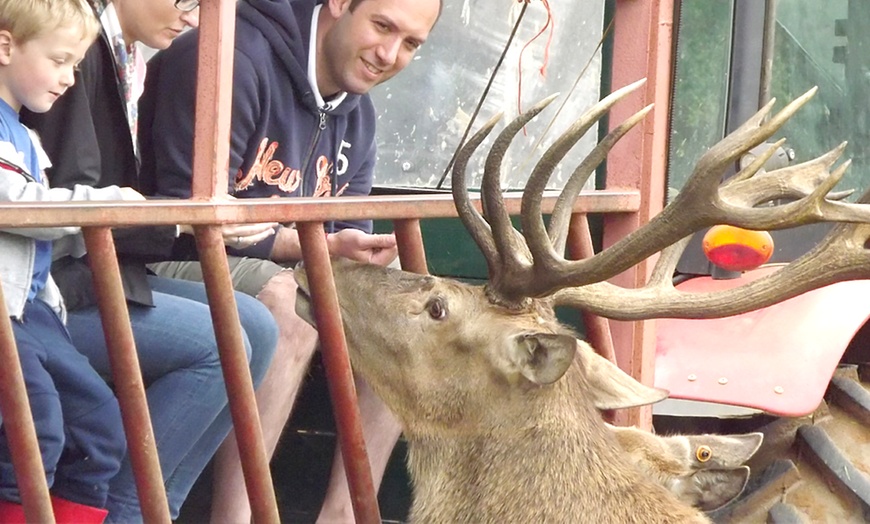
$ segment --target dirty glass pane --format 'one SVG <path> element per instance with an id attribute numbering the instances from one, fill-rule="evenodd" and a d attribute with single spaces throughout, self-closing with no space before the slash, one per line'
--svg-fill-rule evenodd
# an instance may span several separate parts
<path id="1" fill-rule="evenodd" d="M 778 0 L 776 15 L 776 35 L 771 92 L 779 100 L 778 107 L 814 86 L 820 87 L 818 94 L 788 122 L 779 135 L 788 138 L 789 146 L 795 151 L 796 161 L 808 160 L 825 152 L 846 139 L 849 143 L 844 156 L 853 159 L 853 164 L 837 189 L 864 188 L 870 186 L 870 174 L 868 170 L 868 149 L 870 145 L 870 33 L 870 2 L 851 0 L 834 0 L 823 2 L 808 0 Z"/>
<path id="2" fill-rule="evenodd" d="M 450 176 L 440 183 L 446 168 L 458 145 L 520 12 L 522 4 L 511 0 L 445 0 L 441 18 L 429 39 L 406 70 L 372 92 L 379 115 L 378 128 L 379 162 L 375 179 L 377 185 L 425 188 L 450 188 Z M 518 115 L 518 105 L 524 110 L 550 94 L 561 93 L 554 103 L 517 137 L 503 164 L 505 187 L 522 188 L 541 150 L 539 142 L 545 147 L 578 116 L 599 98 L 600 70 L 600 53 L 596 51 L 602 32 L 604 1 L 569 2 L 551 0 L 549 14 L 545 2 L 536 1 L 529 4 L 519 29 L 472 129 L 472 133 L 498 112 L 504 112 L 506 121 Z M 582 157 L 595 143 L 597 130 L 593 127 L 550 180 L 550 187 L 561 187 Z M 478 188 L 484 155 L 478 154 L 472 160 L 469 171 L 471 185 Z M 550 131 L 545 130 L 558 113 Z M 489 140 L 480 149 L 487 149 Z"/>
<path id="3" fill-rule="evenodd" d="M 678 28 L 676 68 L 672 106 L 672 129 L 669 156 L 668 181 L 668 195 L 669 201 L 682 186 L 691 173 L 695 163 L 706 150 L 721 139 L 725 128 L 732 26 L 732 0 L 694 0 L 682 2 Z"/>

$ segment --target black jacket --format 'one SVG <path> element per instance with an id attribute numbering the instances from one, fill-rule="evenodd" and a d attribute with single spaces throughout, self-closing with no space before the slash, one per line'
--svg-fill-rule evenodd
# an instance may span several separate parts
<path id="1" fill-rule="evenodd" d="M 256 197 L 338 196 L 367 195 L 371 191 L 376 155 L 376 115 L 370 96 L 349 94 L 333 109 L 319 108 L 307 76 L 311 22 L 316 0 L 247 0 L 237 4 L 229 168 L 229 192 L 239 198 Z M 169 48 L 156 54 L 149 63 L 144 94 L 139 103 L 139 134 L 143 163 L 143 177 L 158 195 L 182 198 L 190 197 L 198 37 L 198 31 L 194 30 L 178 37 Z M 243 251 L 230 253 L 268 259 L 275 236 Z M 371 232 L 371 221 L 336 221 L 334 229 L 351 227 Z"/>
<path id="2" fill-rule="evenodd" d="M 125 102 L 121 93 L 114 58 L 107 38 L 103 34 L 88 50 L 75 77 L 75 83 L 46 114 L 35 114 L 22 109 L 20 120 L 40 134 L 45 149 L 54 166 L 47 172 L 51 186 L 71 188 L 77 183 L 98 187 L 115 185 L 139 188 L 139 168 L 127 122 Z M 144 263 L 166 259 L 170 255 L 176 232 L 175 226 L 114 229 L 115 246 L 118 253 L 125 293 L 129 301 L 153 306 L 151 290 L 146 280 L 147 270 Z M 95 303 L 91 274 L 86 259 L 65 258 L 55 261 L 51 271 L 70 310 Z"/>

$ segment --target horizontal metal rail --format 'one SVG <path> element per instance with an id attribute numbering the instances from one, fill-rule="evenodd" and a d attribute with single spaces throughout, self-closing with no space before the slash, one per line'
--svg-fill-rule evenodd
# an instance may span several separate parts
<path id="1" fill-rule="evenodd" d="M 49 227 L 54 225 L 111 226 L 242 223 L 276 221 L 285 222 L 322 222 L 334 220 L 395 219 L 420 219 L 458 216 L 452 198 L 449 194 L 401 195 L 359 197 L 271 199 L 215 200 L 155 200 L 131 202 L 88 202 L 14 203 L 0 205 L 0 227 Z M 636 213 L 640 206 L 640 196 L 637 190 L 619 191 L 607 190 L 583 192 L 578 196 L 573 209 L 575 213 Z M 521 193 L 507 193 L 504 200 L 509 214 L 519 214 Z M 555 204 L 557 193 L 548 192 L 543 201 L 543 212 L 550 212 Z M 480 202 L 476 195 L 471 196 L 479 210 Z"/>

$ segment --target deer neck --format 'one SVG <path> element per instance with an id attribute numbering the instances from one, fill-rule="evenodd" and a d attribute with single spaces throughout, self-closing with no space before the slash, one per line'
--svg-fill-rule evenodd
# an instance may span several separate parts
<path id="1" fill-rule="evenodd" d="M 699 513 L 669 498 L 665 490 L 643 478 L 620 452 L 617 441 L 606 429 L 597 411 L 582 399 L 580 380 L 573 372 L 553 386 L 525 396 L 524 410 L 504 415 L 503 420 L 472 432 L 431 433 L 410 435 L 408 465 L 414 483 L 415 501 L 411 515 L 414 522 L 574 522 L 579 514 L 605 522 L 655 522 L 658 514 L 679 515 L 690 523 Z M 624 509 L 626 497 L 631 497 L 644 493 L 655 505 L 668 500 L 666 505 L 653 511 L 642 508 L 639 512 Z M 707 522 L 702 516 L 697 522 Z M 644 500 L 637 507 L 644 508 Z"/>

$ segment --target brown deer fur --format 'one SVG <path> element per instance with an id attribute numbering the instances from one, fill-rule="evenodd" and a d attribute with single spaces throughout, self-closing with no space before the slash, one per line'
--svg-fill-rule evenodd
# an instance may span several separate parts
<path id="1" fill-rule="evenodd" d="M 641 473 L 633 465 L 603 421 L 587 391 L 592 387 L 586 375 L 589 353 L 576 354 L 574 335 L 556 321 L 550 308 L 539 300 L 523 311 L 511 311 L 489 304 L 481 287 L 336 259 L 333 267 L 353 366 L 401 419 L 409 445 L 408 465 L 415 491 L 410 520 L 428 523 L 582 522 L 605 523 L 708 522 L 705 516 Z M 304 318 L 308 318 L 304 269 L 296 270 L 302 295 L 297 306 Z"/>

